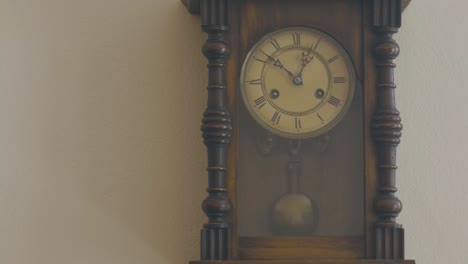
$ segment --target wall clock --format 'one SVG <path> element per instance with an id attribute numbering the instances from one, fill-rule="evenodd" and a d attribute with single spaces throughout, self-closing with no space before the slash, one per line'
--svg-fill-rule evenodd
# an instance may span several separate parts
<path id="1" fill-rule="evenodd" d="M 190 12 L 201 16 L 202 30 L 209 35 L 202 51 L 208 60 L 208 105 L 202 119 L 202 131 L 208 154 L 208 195 L 201 205 L 209 220 L 201 230 L 201 258 L 191 264 L 217 263 L 336 264 L 410 264 L 415 262 L 404 258 L 404 230 L 396 220 L 403 206 L 396 194 L 396 149 L 400 141 L 402 126 L 394 95 L 394 60 L 399 54 L 399 46 L 392 37 L 401 26 L 401 13 L 410 1 L 391 0 L 182 0 Z"/>

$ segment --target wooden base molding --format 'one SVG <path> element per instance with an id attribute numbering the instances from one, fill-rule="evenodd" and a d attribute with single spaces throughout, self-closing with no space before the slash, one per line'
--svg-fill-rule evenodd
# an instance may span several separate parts
<path id="1" fill-rule="evenodd" d="M 319 259 L 315 260 L 241 260 L 219 261 L 193 261 L 189 264 L 415 264 L 415 260 L 381 260 L 359 259 Z"/>

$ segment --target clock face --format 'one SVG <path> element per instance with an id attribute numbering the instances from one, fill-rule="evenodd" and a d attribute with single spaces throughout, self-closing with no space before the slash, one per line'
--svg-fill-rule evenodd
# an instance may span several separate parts
<path id="1" fill-rule="evenodd" d="M 265 36 L 252 48 L 243 65 L 240 84 L 242 97 L 247 108 L 255 120 L 263 127 L 274 134 L 289 138 L 306 138 L 318 136 L 330 130 L 341 120 L 351 104 L 355 88 L 355 73 L 353 65 L 349 56 L 342 46 L 333 38 L 324 32 L 309 27 L 292 27 L 279 30 Z"/>

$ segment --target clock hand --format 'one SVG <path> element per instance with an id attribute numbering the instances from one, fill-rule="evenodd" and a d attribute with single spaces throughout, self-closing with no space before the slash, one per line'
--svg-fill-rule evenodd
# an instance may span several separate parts
<path id="1" fill-rule="evenodd" d="M 293 83 L 296 85 L 303 85 L 303 83 L 302 74 L 304 69 L 314 58 L 314 57 L 310 55 L 312 48 L 313 47 L 310 47 L 307 54 L 304 51 L 302 54 L 302 65 L 300 71 L 293 79 Z"/>
<path id="2" fill-rule="evenodd" d="M 277 60 L 274 60 L 274 64 L 273 65 L 278 67 L 286 71 L 290 77 L 294 78 L 295 77 L 293 73 L 284 67 L 284 66 L 279 59 L 275 59 Z"/>
<path id="3" fill-rule="evenodd" d="M 259 50 L 266 56 L 267 56 L 269 60 L 273 62 L 273 65 L 282 69 L 287 72 L 289 76 L 293 78 L 295 77 L 293 73 L 284 67 L 284 66 L 280 60 L 281 59 L 276 58 L 276 59 L 270 55 L 266 53 L 262 50 Z"/>

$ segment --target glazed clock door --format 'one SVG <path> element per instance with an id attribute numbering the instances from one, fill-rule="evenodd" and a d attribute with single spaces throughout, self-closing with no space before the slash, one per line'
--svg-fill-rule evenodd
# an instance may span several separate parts
<path id="1" fill-rule="evenodd" d="M 352 43 L 334 25 L 326 26 L 309 25 L 300 21 L 311 20 L 304 14 L 296 18 L 298 22 L 289 26 L 265 21 L 256 28 L 249 28 L 249 35 L 242 39 L 239 71 L 237 108 L 239 113 L 237 149 L 239 153 L 237 167 L 237 229 L 240 258 L 252 259 L 311 258 L 318 256 L 322 258 L 359 258 L 364 256 L 366 228 L 365 209 L 364 116 L 363 84 L 359 68 L 362 63 L 359 59 L 358 43 Z M 332 246 L 330 251 L 317 249 L 328 243 Z"/>
<path id="2" fill-rule="evenodd" d="M 292 27 L 281 29 L 265 35 L 252 48 L 246 58 L 241 72 L 240 89 L 242 96 L 242 106 L 246 110 L 241 125 L 240 165 L 239 178 L 239 231 L 242 236 L 361 236 L 363 232 L 363 180 L 362 119 L 361 92 L 356 84 L 356 75 L 352 61 L 343 47 L 333 37 L 322 31 L 309 27 Z"/>

